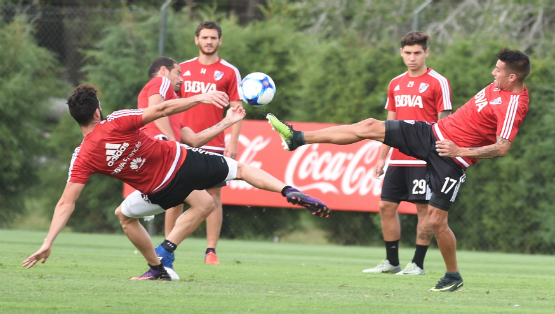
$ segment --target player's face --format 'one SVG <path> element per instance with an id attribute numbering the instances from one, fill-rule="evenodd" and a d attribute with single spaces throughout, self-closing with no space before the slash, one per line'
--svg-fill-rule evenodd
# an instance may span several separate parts
<path id="1" fill-rule="evenodd" d="M 218 34 L 218 31 L 214 29 L 202 29 L 200 32 L 198 37 L 195 37 L 195 43 L 199 48 L 200 52 L 205 55 L 212 55 L 217 53 L 218 49 L 222 42 L 222 41 Z"/>
<path id="2" fill-rule="evenodd" d="M 425 61 L 429 51 L 428 49 L 424 50 L 421 45 L 414 45 L 410 46 L 405 46 L 400 49 L 401 55 L 405 64 L 410 71 L 415 71 L 420 69 L 425 66 Z"/>
<path id="3" fill-rule="evenodd" d="M 181 72 L 180 68 L 178 64 L 174 64 L 174 66 L 170 72 L 169 70 L 168 78 L 171 82 L 175 92 L 179 92 L 183 80 L 181 76 Z"/>
<path id="4" fill-rule="evenodd" d="M 494 77 L 494 83 L 496 88 L 505 89 L 510 84 L 511 80 L 511 76 L 514 76 L 514 74 L 508 72 L 504 62 L 498 59 L 495 69 L 491 72 Z"/>

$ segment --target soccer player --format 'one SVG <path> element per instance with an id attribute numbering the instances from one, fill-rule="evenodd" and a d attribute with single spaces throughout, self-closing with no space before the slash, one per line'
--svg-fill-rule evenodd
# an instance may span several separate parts
<path id="1" fill-rule="evenodd" d="M 424 260 L 432 235 L 432 231 L 428 223 L 428 202 L 430 193 L 426 180 L 426 162 L 406 155 L 394 148 L 383 182 L 381 198 L 379 205 L 383 236 L 386 250 L 386 259 L 376 267 L 363 270 L 364 273 L 395 273 L 399 275 L 424 275 Z M 387 120 L 415 120 L 433 123 L 451 113 L 452 106 L 451 102 L 449 81 L 439 73 L 426 66 L 426 61 L 429 51 L 428 47 L 429 36 L 422 31 L 411 31 L 401 38 L 400 53 L 408 70 L 391 81 L 388 88 L 388 96 L 385 108 L 388 112 Z M 401 228 L 397 209 L 401 201 L 413 202 L 416 206 L 418 219 L 417 228 L 416 248 L 412 261 L 401 271 L 398 252 Z M 383 143 L 380 150 L 374 172 L 376 178 L 382 175 L 386 159 L 391 147 Z"/>
<path id="2" fill-rule="evenodd" d="M 199 56 L 181 63 L 180 65 L 183 81 L 178 96 L 185 98 L 200 94 L 207 90 L 212 91 L 216 90 L 226 92 L 229 97 L 231 107 L 242 107 L 238 89 L 241 81 L 241 77 L 238 69 L 228 62 L 218 56 L 218 50 L 222 42 L 222 29 L 218 24 L 212 21 L 204 21 L 195 29 L 195 43 L 199 49 Z M 216 249 L 220 234 L 223 218 L 223 210 L 221 200 L 221 193 L 222 187 L 227 185 L 226 182 L 220 182 L 211 187 L 207 188 L 207 192 L 214 198 L 215 208 L 206 220 L 207 246 L 205 253 L 205 264 L 220 264 L 216 254 Z M 194 132 L 198 132 L 207 128 L 221 120 L 224 114 L 224 110 L 208 104 L 201 104 L 182 114 L 182 123 Z M 223 132 L 201 147 L 204 150 L 223 155 L 236 160 L 237 152 L 237 145 L 241 127 L 241 121 L 231 126 L 231 137 L 229 143 L 225 146 L 225 136 Z M 166 235 L 170 232 L 176 219 L 181 213 L 183 209 L 173 209 L 166 212 Z M 195 147 L 189 143 L 182 141 L 187 145 Z"/>
<path id="3" fill-rule="evenodd" d="M 116 178 L 127 183 L 137 190 L 129 195 L 115 211 L 127 236 L 148 262 L 150 268 L 143 276 L 131 278 L 137 280 L 172 280 L 154 251 L 150 237 L 138 220 L 144 216 L 158 214 L 187 200 L 192 207 L 177 220 L 175 227 L 166 239 L 172 250 L 196 229 L 201 222 L 210 214 L 214 206 L 212 198 L 204 189 L 224 180 L 241 179 L 258 188 L 282 193 L 290 203 L 304 206 L 318 216 L 328 216 L 330 211 L 325 204 L 283 183 L 260 169 L 239 163 L 230 158 L 211 154 L 196 148 L 187 149 L 175 141 L 164 141 L 153 139 L 140 130 L 145 125 L 160 118 L 184 111 L 202 103 L 223 107 L 229 106 L 228 96 L 223 92 L 215 91 L 191 97 L 166 101 L 160 104 L 143 109 L 115 111 L 104 120 L 96 88 L 90 85 L 80 85 L 67 100 L 70 113 L 80 126 L 84 139 L 80 146 L 76 148 L 70 165 L 68 182 L 55 209 L 49 232 L 40 249 L 25 260 L 21 266 L 31 268 L 41 259 L 43 264 L 50 255 L 53 242 L 67 222 L 75 207 L 76 202 L 90 175 L 97 173 Z M 243 108 L 231 108 L 224 119 L 210 128 L 198 133 L 198 137 L 213 137 L 245 116 Z"/>
<path id="4" fill-rule="evenodd" d="M 503 157 L 507 154 L 522 122 L 528 110 L 529 98 L 524 82 L 530 71 L 530 59 L 520 51 L 504 48 L 499 51 L 495 68 L 492 73 L 495 81 L 484 88 L 453 114 L 446 117 L 433 124 L 411 120 L 396 120 L 380 121 L 372 118 L 350 125 L 344 125 L 313 131 L 301 132 L 278 120 L 275 116 L 267 114 L 269 121 L 282 138 L 285 149 L 293 150 L 302 145 L 316 143 L 331 143 L 345 145 L 367 139 L 373 139 L 399 149 L 403 153 L 425 161 L 429 185 L 432 192 L 428 207 L 429 223 L 435 236 L 446 266 L 446 273 L 430 291 L 457 291 L 463 286 L 463 280 L 459 272 L 456 257 L 456 239 L 448 224 L 448 212 L 457 195 L 461 184 L 465 179 L 465 170 L 480 159 L 485 158 Z"/>

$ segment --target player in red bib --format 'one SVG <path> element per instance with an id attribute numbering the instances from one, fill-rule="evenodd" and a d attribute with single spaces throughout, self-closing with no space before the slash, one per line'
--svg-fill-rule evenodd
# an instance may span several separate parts
<path id="1" fill-rule="evenodd" d="M 195 148 L 189 150 L 175 141 L 164 141 L 153 139 L 140 130 L 150 122 L 187 110 L 201 103 L 224 107 L 230 105 L 226 93 L 216 91 L 187 98 L 166 101 L 158 105 L 142 109 L 116 111 L 103 120 L 101 107 L 96 88 L 90 85 L 80 85 L 68 99 L 69 112 L 80 126 L 84 139 L 80 146 L 76 148 L 70 165 L 68 181 L 55 210 L 50 229 L 42 247 L 23 262 L 23 267 L 33 267 L 40 259 L 44 263 L 50 255 L 53 242 L 66 223 L 75 208 L 75 204 L 90 175 L 97 173 L 116 178 L 127 183 L 137 190 L 129 195 L 115 211 L 127 236 L 148 262 L 150 269 L 142 276 L 131 278 L 135 280 L 172 280 L 154 251 L 150 237 L 138 219 L 148 215 L 153 215 L 187 201 L 192 207 L 176 221 L 176 225 L 164 242 L 172 254 L 179 244 L 196 229 L 201 222 L 212 212 L 214 205 L 212 198 L 204 189 L 222 181 L 237 179 L 243 180 L 258 188 L 282 193 L 290 203 L 302 205 L 321 217 L 328 216 L 330 211 L 325 204 L 281 182 L 260 169 L 239 163 L 228 157 L 211 154 Z M 230 108 L 225 118 L 197 136 L 210 139 L 246 116 L 242 107 Z"/>
<path id="2" fill-rule="evenodd" d="M 188 60 L 180 64 L 183 81 L 178 96 L 187 98 L 208 91 L 222 91 L 228 94 L 231 107 L 241 106 L 241 101 L 238 90 L 241 79 L 238 69 L 218 56 L 218 49 L 222 42 L 222 29 L 218 24 L 212 21 L 205 21 L 198 26 L 195 33 L 195 43 L 199 48 L 199 57 Z M 223 218 L 223 210 L 221 202 L 221 189 L 227 182 L 221 182 L 206 190 L 212 196 L 216 205 L 215 210 L 206 220 L 207 238 L 207 247 L 205 251 L 205 264 L 220 264 L 215 251 L 219 239 Z M 201 104 L 182 114 L 182 124 L 195 132 L 199 132 L 211 126 L 220 121 L 224 114 L 224 110 L 208 104 Z M 230 141 L 225 146 L 225 134 L 222 132 L 211 141 L 200 148 L 235 159 L 237 155 L 237 145 L 241 126 L 241 122 L 232 126 Z M 173 222 L 182 212 L 178 210 L 169 210 L 166 215 L 166 235 L 171 231 Z"/>
<path id="3" fill-rule="evenodd" d="M 371 118 L 352 125 L 346 125 L 306 132 L 296 131 L 270 114 L 267 116 L 274 129 L 281 135 L 285 149 L 293 150 L 302 145 L 316 143 L 350 144 L 366 139 L 378 140 L 390 146 L 398 148 L 403 153 L 427 162 L 428 183 L 432 192 L 428 207 L 429 221 L 446 265 L 446 275 L 429 291 L 458 291 L 463 285 L 463 280 L 459 272 L 456 257 L 456 239 L 448 224 L 448 211 L 455 200 L 460 187 L 465 178 L 465 169 L 480 159 L 485 158 L 503 157 L 507 154 L 522 122 L 528 110 L 529 98 L 524 82 L 530 71 L 530 59 L 520 51 L 504 48 L 498 52 L 498 60 L 492 74 L 495 80 L 454 113 L 433 124 L 411 120 L 395 120 L 381 121 Z"/>
<path id="4" fill-rule="evenodd" d="M 382 187 L 380 206 L 380 214 L 386 254 L 386 259 L 376 267 L 363 270 L 364 273 L 395 273 L 399 275 L 424 275 L 424 259 L 433 234 L 428 222 L 428 201 L 431 194 L 426 181 L 426 162 L 404 154 L 395 148 L 392 153 Z M 429 36 L 422 31 L 411 31 L 402 37 L 400 53 L 408 71 L 394 78 L 389 84 L 386 108 L 389 112 L 387 120 L 415 120 L 433 123 L 449 115 L 452 108 L 449 81 L 439 73 L 427 67 L 425 62 L 429 52 L 428 47 Z M 401 271 L 398 252 L 401 229 L 397 209 L 401 200 L 416 204 L 418 221 L 417 228 L 416 248 L 412 261 Z M 380 151 L 378 160 L 373 175 L 377 178 L 382 175 L 387 156 L 391 147 L 383 143 Z"/>

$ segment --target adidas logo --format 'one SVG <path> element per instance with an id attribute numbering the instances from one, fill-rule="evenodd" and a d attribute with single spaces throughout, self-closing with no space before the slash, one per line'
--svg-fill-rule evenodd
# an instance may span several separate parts
<path id="1" fill-rule="evenodd" d="M 400 86 L 398 84 L 394 89 L 394 91 L 396 91 L 400 90 Z"/>
<path id="2" fill-rule="evenodd" d="M 126 142 L 122 144 L 114 144 L 106 143 L 105 147 L 107 158 L 106 156 L 106 161 L 108 161 L 108 166 L 113 166 L 114 164 L 130 145 Z"/>
<path id="3" fill-rule="evenodd" d="M 191 76 L 191 74 L 189 70 L 188 70 L 181 76 Z"/>
<path id="4" fill-rule="evenodd" d="M 502 103 L 502 101 L 501 97 L 499 97 L 489 102 L 492 105 L 498 105 Z"/>

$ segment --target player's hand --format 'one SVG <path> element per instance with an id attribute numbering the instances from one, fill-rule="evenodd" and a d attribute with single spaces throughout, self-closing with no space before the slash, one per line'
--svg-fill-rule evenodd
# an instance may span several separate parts
<path id="1" fill-rule="evenodd" d="M 224 152 L 224 156 L 234 159 L 236 159 L 238 152 L 237 145 L 235 144 L 228 144 L 225 148 Z"/>
<path id="2" fill-rule="evenodd" d="M 380 176 L 384 174 L 384 170 L 383 169 L 385 165 L 385 160 L 380 158 L 379 158 L 375 166 L 374 171 L 374 176 L 375 178 L 379 178 Z"/>
<path id="3" fill-rule="evenodd" d="M 36 252 L 30 256 L 24 261 L 23 262 L 22 267 L 32 268 L 39 260 L 43 260 L 40 262 L 45 263 L 51 252 L 51 248 L 50 245 L 43 244 L 43 246 Z"/>
<path id="4" fill-rule="evenodd" d="M 212 104 L 219 108 L 224 108 L 228 106 L 229 106 L 229 99 L 228 95 L 224 92 L 218 91 L 213 91 L 207 93 L 198 95 L 199 99 L 198 100 L 202 103 L 208 104 Z"/>
<path id="5" fill-rule="evenodd" d="M 441 141 L 436 141 L 436 151 L 438 152 L 439 156 L 446 157 L 455 157 L 459 156 L 459 148 L 453 141 L 449 140 L 443 140 Z"/>
<path id="6" fill-rule="evenodd" d="M 246 111 L 240 106 L 236 106 L 229 109 L 227 111 L 225 119 L 226 119 L 232 124 L 233 124 L 243 119 L 246 115 Z"/>

